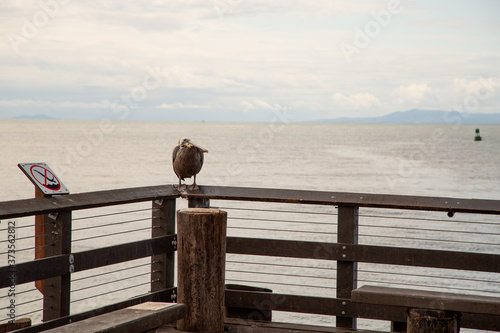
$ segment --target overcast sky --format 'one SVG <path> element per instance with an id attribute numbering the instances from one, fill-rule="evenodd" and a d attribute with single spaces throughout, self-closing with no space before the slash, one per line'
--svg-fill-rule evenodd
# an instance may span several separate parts
<path id="1" fill-rule="evenodd" d="M 297 121 L 352 116 L 375 116 L 414 108 L 452 110 L 487 113 L 500 112 L 500 2 L 496 0 L 460 1 L 397 1 L 293 0 L 257 1 L 249 0 L 115 1 L 39 0 L 35 1 L 1 0 L 0 5 L 0 118 L 40 114 L 66 119 L 125 119 L 263 121 L 281 115 Z"/>

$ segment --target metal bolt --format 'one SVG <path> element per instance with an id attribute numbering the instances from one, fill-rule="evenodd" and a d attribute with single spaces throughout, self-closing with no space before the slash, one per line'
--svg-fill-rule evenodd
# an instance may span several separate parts
<path id="1" fill-rule="evenodd" d="M 74 264 L 74 256 L 75 255 L 71 254 L 69 256 L 69 262 L 70 264 Z"/>
<path id="2" fill-rule="evenodd" d="M 343 246 L 342 249 L 345 250 L 346 250 L 346 246 Z"/>
<path id="3" fill-rule="evenodd" d="M 346 314 L 345 311 L 342 311 L 342 315 L 345 315 Z"/>
<path id="4" fill-rule="evenodd" d="M 74 273 L 74 265 L 70 265 L 69 268 L 69 273 Z"/>
<path id="5" fill-rule="evenodd" d="M 345 306 L 346 304 L 345 300 L 343 303 L 342 301 L 342 305 Z"/>
<path id="6" fill-rule="evenodd" d="M 347 257 L 345 253 L 344 255 L 343 253 L 342 258 L 346 258 Z"/>

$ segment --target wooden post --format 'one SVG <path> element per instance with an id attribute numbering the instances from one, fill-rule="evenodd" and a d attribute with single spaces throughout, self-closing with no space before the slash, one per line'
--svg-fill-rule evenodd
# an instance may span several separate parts
<path id="1" fill-rule="evenodd" d="M 407 310 L 407 333 L 458 333 L 460 330 L 459 322 L 461 314 L 457 312 L 442 310 L 433 310 L 411 308 Z"/>
<path id="2" fill-rule="evenodd" d="M 190 197 L 188 200 L 188 207 L 191 208 L 209 208 L 210 206 L 210 199 L 206 198 L 194 197 Z"/>
<path id="3" fill-rule="evenodd" d="M 41 259 L 45 257 L 45 215 L 36 215 L 35 218 L 35 259 Z M 43 280 L 35 281 L 35 286 L 43 295 Z M 42 191 L 35 186 L 35 198 L 41 198 L 45 196 Z"/>
<path id="4" fill-rule="evenodd" d="M 63 275 L 44 280 L 44 287 L 43 292 L 44 296 L 43 315 L 43 321 L 46 321 L 70 315 L 70 270 Z M 60 211 L 60 212 L 44 216 L 46 236 L 45 239 L 46 244 L 45 251 L 45 256 L 48 257 L 64 254 L 71 254 L 71 233 L 72 211 Z"/>
<path id="5" fill-rule="evenodd" d="M 159 200 L 154 200 L 152 206 L 152 238 L 157 237 L 175 234 L 175 215 L 176 199 L 161 199 Z M 155 255 L 151 257 L 151 291 L 154 292 L 163 290 L 174 286 L 175 256 L 175 252 L 165 254 Z M 170 303 L 173 299 L 161 300 Z"/>
<path id="6" fill-rule="evenodd" d="M 347 244 L 357 244 L 358 240 L 358 216 L 359 208 L 352 206 L 338 206 L 338 231 L 337 242 Z M 357 262 L 349 261 L 343 261 L 339 260 L 337 263 L 337 298 L 351 299 L 351 291 L 357 287 Z M 336 317 L 336 326 L 351 329 L 356 329 L 356 318 L 344 316 L 345 312 L 342 310 L 342 315 Z M 347 259 L 349 255 L 346 248 L 343 253 L 342 256 Z"/>
<path id="7" fill-rule="evenodd" d="M 226 241 L 227 213 L 218 209 L 196 208 L 181 209 L 177 213 L 178 233 L 178 302 L 187 304 L 187 317 L 178 321 L 177 328 L 182 331 L 203 332 L 223 332 L 225 311 L 224 304 L 225 259 Z"/>

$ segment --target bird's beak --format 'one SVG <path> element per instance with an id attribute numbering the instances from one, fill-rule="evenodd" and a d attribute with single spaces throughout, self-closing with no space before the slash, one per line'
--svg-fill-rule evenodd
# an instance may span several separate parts
<path id="1" fill-rule="evenodd" d="M 193 146 L 197 147 L 203 151 L 204 153 L 208 153 L 208 150 L 205 149 L 197 145 L 191 141 L 188 144 L 189 147 L 193 147 Z"/>

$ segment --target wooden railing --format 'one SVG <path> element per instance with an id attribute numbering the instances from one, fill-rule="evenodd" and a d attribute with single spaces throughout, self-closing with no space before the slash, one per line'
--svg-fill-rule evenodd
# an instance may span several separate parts
<path id="1" fill-rule="evenodd" d="M 83 193 L 52 197 L 0 202 L 0 220 L 43 214 L 50 216 L 56 237 L 47 241 L 52 242 L 54 249 L 49 257 L 15 265 L 16 284 L 45 279 L 48 286 L 44 295 L 44 328 L 54 327 L 149 300 L 175 301 L 174 272 L 174 256 L 176 248 L 175 221 L 176 199 L 180 197 L 187 198 L 191 207 L 208 207 L 210 199 L 338 206 L 337 243 L 323 242 L 231 237 L 227 238 L 227 253 L 238 254 L 337 261 L 336 297 L 318 297 L 287 294 L 274 294 L 244 290 L 226 290 L 226 306 L 260 310 L 258 304 L 265 304 L 271 310 L 309 313 L 336 316 L 338 327 L 356 327 L 355 318 L 381 319 L 396 322 L 404 321 L 404 308 L 395 306 L 369 306 L 351 302 L 351 291 L 357 287 L 357 263 L 367 263 L 452 269 L 497 273 L 500 279 L 500 253 L 482 253 L 358 244 L 358 212 L 360 207 L 467 213 L 500 215 L 500 201 L 391 195 L 231 187 L 201 186 L 199 191 L 180 193 L 171 185 Z M 151 293 L 113 305 L 70 316 L 70 273 L 152 256 Z M 78 210 L 147 201 L 151 201 L 153 209 L 152 223 L 154 227 L 151 239 L 75 253 L 71 251 L 71 212 Z M 492 330 L 500 330 L 500 315 L 489 315 L 475 314 L 471 311 L 463 316 L 462 327 Z M 12 271 L 12 266 L 0 267 L 0 288 L 8 287 L 12 282 L 7 278 Z"/>

